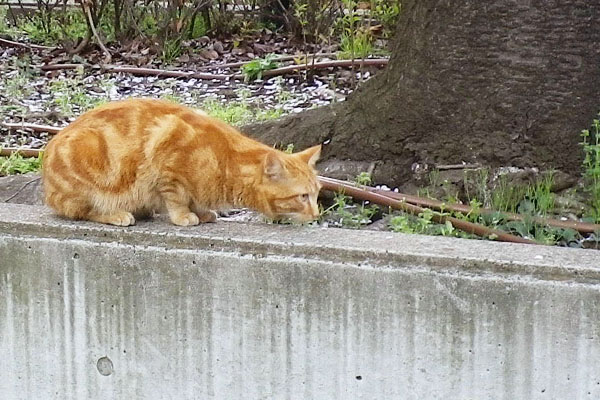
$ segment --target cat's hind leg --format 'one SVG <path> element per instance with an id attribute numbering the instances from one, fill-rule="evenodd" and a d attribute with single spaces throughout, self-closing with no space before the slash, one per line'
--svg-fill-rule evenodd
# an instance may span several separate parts
<path id="1" fill-rule="evenodd" d="M 135 224 L 135 219 L 131 213 L 124 211 L 120 211 L 108 213 L 100 213 L 91 206 L 89 199 L 86 198 L 73 192 L 69 192 L 63 193 L 55 190 L 51 187 L 48 187 L 46 195 L 46 203 L 55 209 L 61 215 L 68 218 L 78 220 L 89 220 L 95 222 L 120 226 L 127 226 Z"/>
<path id="2" fill-rule="evenodd" d="M 91 221 L 119 226 L 129 226 L 135 224 L 135 220 L 134 216 L 130 213 L 125 211 L 119 211 L 109 214 L 99 214 L 92 212 L 86 218 Z"/>

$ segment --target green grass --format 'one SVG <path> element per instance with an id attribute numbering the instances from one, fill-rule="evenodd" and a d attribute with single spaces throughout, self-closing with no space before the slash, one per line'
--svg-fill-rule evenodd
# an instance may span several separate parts
<path id="1" fill-rule="evenodd" d="M 401 213 L 390 218 L 389 223 L 389 227 L 392 231 L 411 234 L 423 234 L 449 236 L 460 236 L 461 231 L 457 231 L 449 221 L 444 224 L 438 224 L 433 221 L 433 216 L 437 213 L 429 209 L 426 209 L 417 216 L 409 215 L 411 214 Z"/>
<path id="2" fill-rule="evenodd" d="M 52 106 L 56 107 L 63 114 L 67 116 L 75 116 L 103 104 L 110 100 L 107 98 L 102 98 L 89 95 L 83 85 L 81 79 L 69 78 L 62 78 L 50 81 L 49 88 L 54 95 L 52 102 Z M 107 92 L 112 83 L 107 81 L 100 84 Z"/>
<path id="3" fill-rule="evenodd" d="M 162 62 L 168 64 L 174 61 L 182 54 L 183 50 L 181 43 L 181 37 L 178 38 L 168 39 L 163 42 L 162 48 L 160 56 Z"/>
<path id="4" fill-rule="evenodd" d="M 524 200 L 528 192 L 528 187 L 523 185 L 513 184 L 507 179 L 507 175 L 500 175 L 495 188 L 491 192 L 491 208 L 492 208 L 501 212 L 505 212 L 516 213 L 520 203 Z"/>
<path id="5" fill-rule="evenodd" d="M 58 45 L 62 43 L 66 40 L 74 41 L 87 35 L 87 26 L 85 18 L 80 9 L 73 8 L 61 13 L 55 12 L 49 14 L 43 13 L 38 11 L 29 18 L 25 17 L 20 18 L 18 26 L 12 28 L 13 32 L 20 32 L 26 35 L 32 42 L 47 45 Z M 102 24 L 100 28 L 104 33 Z"/>
<path id="6" fill-rule="evenodd" d="M 8 37 L 12 37 L 18 34 L 19 34 L 19 30 L 9 24 L 7 15 L 8 13 L 8 7 L 6 6 L 0 6 L 0 34 L 4 34 L 10 36 Z"/>
<path id="7" fill-rule="evenodd" d="M 338 59 L 360 59 L 365 58 L 374 53 L 373 41 L 371 36 L 368 32 L 360 31 L 352 33 L 343 33 L 341 37 L 340 46 L 340 52 L 338 52 Z"/>
<path id="8" fill-rule="evenodd" d="M 33 93 L 33 89 L 30 84 L 31 78 L 25 74 L 20 72 L 15 75 L 3 79 L 3 85 L 5 89 L 5 94 L 7 98 L 14 100 L 19 100 L 23 99 L 27 97 Z"/>
<path id="9" fill-rule="evenodd" d="M 2 85 L 4 88 L 4 94 L 8 99 L 15 100 L 21 100 L 27 97 L 34 92 L 34 90 L 30 82 L 40 73 L 31 67 L 32 62 L 30 56 L 26 54 L 24 55 L 11 57 L 5 65 L 7 72 L 0 77 L 2 80 Z"/>
<path id="10" fill-rule="evenodd" d="M 284 114 L 280 109 L 261 110 L 251 107 L 246 101 L 231 101 L 224 104 L 214 99 L 204 100 L 201 108 L 210 115 L 223 121 L 235 126 L 239 126 L 255 122 L 270 120 L 279 118 Z"/>
<path id="11" fill-rule="evenodd" d="M 42 158 L 41 154 L 36 158 L 30 158 L 24 157 L 18 153 L 14 153 L 7 157 L 0 157 L 0 176 L 12 175 L 17 174 L 22 174 L 30 172 L 36 172 L 41 170 L 42 162 Z"/>

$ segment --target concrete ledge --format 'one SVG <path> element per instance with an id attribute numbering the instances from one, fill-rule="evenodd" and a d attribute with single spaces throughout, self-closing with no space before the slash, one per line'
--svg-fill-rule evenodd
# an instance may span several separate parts
<path id="1" fill-rule="evenodd" d="M 121 228 L 61 220 L 42 207 L 0 205 L 0 386 L 0 399 L 58 398 L 229 399 L 479 399 L 591 399 L 600 398 L 600 252 L 593 251 L 398 234 L 224 222 L 192 228 L 177 228 L 160 221 L 141 222 L 133 227 Z"/>

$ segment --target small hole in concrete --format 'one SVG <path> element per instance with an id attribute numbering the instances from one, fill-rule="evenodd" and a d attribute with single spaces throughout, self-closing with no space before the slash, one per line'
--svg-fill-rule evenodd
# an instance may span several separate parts
<path id="1" fill-rule="evenodd" d="M 194 259 L 192 262 L 193 265 L 196 265 L 196 261 Z"/>
<path id="2" fill-rule="evenodd" d="M 78 253 L 74 253 L 73 258 L 74 259 L 79 259 L 79 254 Z"/>
<path id="3" fill-rule="evenodd" d="M 362 376 L 358 375 L 357 377 L 356 375 L 356 380 L 360 380 L 358 381 L 362 380 Z"/>
<path id="4" fill-rule="evenodd" d="M 58 282 L 57 285 L 60 286 L 61 284 L 61 282 Z"/>
<path id="5" fill-rule="evenodd" d="M 97 362 L 97 368 L 100 374 L 104 376 L 108 376 L 112 374 L 114 370 L 113 368 L 113 364 L 112 362 L 108 357 L 104 356 L 104 357 L 99 358 Z"/>

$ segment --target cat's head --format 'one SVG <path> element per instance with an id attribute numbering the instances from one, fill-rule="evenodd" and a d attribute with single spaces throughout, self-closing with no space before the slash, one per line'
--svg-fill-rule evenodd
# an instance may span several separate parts
<path id="1" fill-rule="evenodd" d="M 261 175 L 257 189 L 258 202 L 261 206 L 259 210 L 269 217 L 275 220 L 291 220 L 297 222 L 307 222 L 316 219 L 319 215 L 317 199 L 321 185 L 319 184 L 314 166 L 320 155 L 322 146 L 318 145 L 294 154 L 288 154 L 274 150 L 267 153 L 262 162 Z"/>

